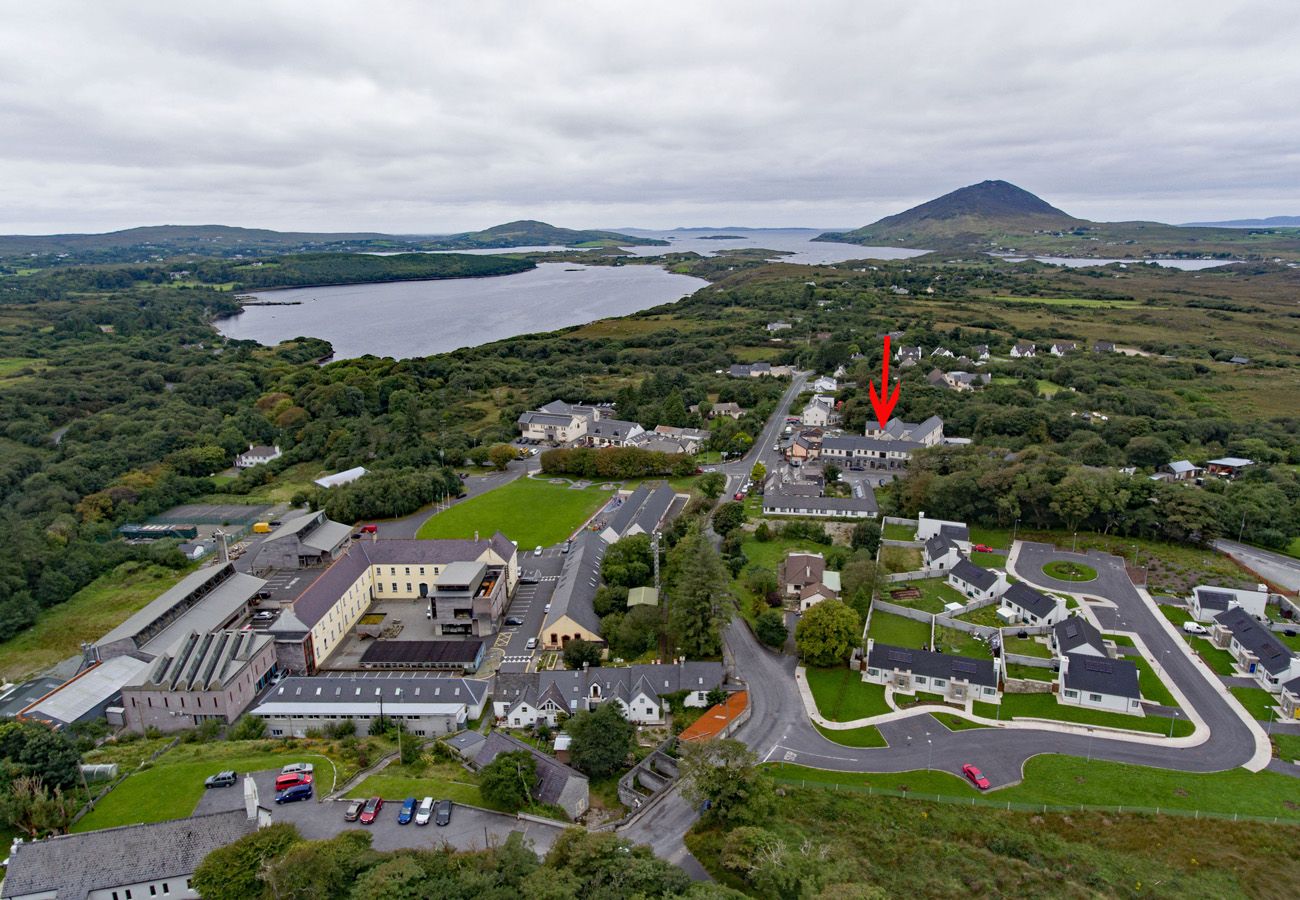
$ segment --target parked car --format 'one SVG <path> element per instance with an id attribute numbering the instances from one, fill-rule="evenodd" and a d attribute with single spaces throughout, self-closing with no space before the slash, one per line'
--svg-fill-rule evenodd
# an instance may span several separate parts
<path id="1" fill-rule="evenodd" d="M 282 767 L 281 774 L 284 775 L 298 773 L 312 774 L 314 771 L 314 766 L 310 763 L 291 763 Z"/>
<path id="2" fill-rule="evenodd" d="M 359 816 L 358 820 L 361 824 L 366 825 L 373 824 L 383 806 L 383 800 L 379 797 L 372 797 L 367 800 Z"/>
<path id="3" fill-rule="evenodd" d="M 509 626 L 519 626 L 523 625 L 523 620 L 521 617 L 513 616 L 509 616 L 504 619 L 504 625 Z"/>
<path id="4" fill-rule="evenodd" d="M 452 801 L 449 799 L 442 799 L 437 805 L 435 824 L 439 826 L 445 826 L 450 823 L 452 810 Z"/>
<path id="5" fill-rule="evenodd" d="M 349 822 L 353 822 L 357 821 L 365 805 L 364 801 L 356 800 L 349 804 L 344 814 L 344 821 Z"/>
<path id="6" fill-rule="evenodd" d="M 405 799 L 399 812 L 397 819 L 399 825 L 405 825 L 410 823 L 415 813 L 416 800 L 414 797 Z"/>
<path id="7" fill-rule="evenodd" d="M 258 610 L 252 617 L 253 622 L 258 623 L 263 623 L 272 621 L 277 617 L 277 612 L 270 610 Z"/>
<path id="8" fill-rule="evenodd" d="M 312 775 L 302 772 L 295 772 L 277 776 L 275 783 L 275 790 L 281 791 L 299 784 L 310 784 L 312 781 Z"/>
<path id="9" fill-rule="evenodd" d="M 1183 627 L 1184 631 L 1190 634 L 1201 635 L 1205 635 L 1209 633 L 1207 628 L 1199 623 L 1194 621 L 1189 620 L 1183 623 Z"/>
<path id="10" fill-rule="evenodd" d="M 977 544 L 972 547 L 975 552 L 988 553 L 994 552 L 992 547 L 985 545 L 981 544 Z"/>
<path id="11" fill-rule="evenodd" d="M 979 768 L 971 764 L 964 764 L 962 767 L 962 774 L 975 786 L 981 791 L 990 789 L 990 782 L 983 774 Z"/>
<path id="12" fill-rule="evenodd" d="M 218 773 L 207 778 L 204 783 L 206 789 L 225 787 L 233 786 L 237 781 L 237 774 L 232 770 L 226 770 Z"/>
<path id="13" fill-rule="evenodd" d="M 538 642 L 536 637 L 532 637 L 528 639 L 526 645 L 526 649 L 531 650 L 535 649 Z"/>
<path id="14" fill-rule="evenodd" d="M 377 534 L 377 525 L 373 524 L 362 525 L 359 531 L 364 534 Z"/>
<path id="15" fill-rule="evenodd" d="M 745 498 L 745 492 L 738 492 L 734 494 L 733 500 L 738 501 L 743 501 Z"/>
<path id="16" fill-rule="evenodd" d="M 260 600 L 269 599 L 272 595 L 271 591 L 265 590 L 261 590 L 256 593 L 255 597 Z"/>
<path id="17" fill-rule="evenodd" d="M 420 803 L 415 818 L 415 823 L 419 826 L 427 825 L 432 815 L 434 806 L 434 799 L 431 797 L 425 797 Z"/>
<path id="18" fill-rule="evenodd" d="M 534 557 L 540 557 L 543 553 L 543 548 L 541 545 L 537 545 L 534 551 Z"/>
<path id="19" fill-rule="evenodd" d="M 275 801 L 277 804 L 281 804 L 311 799 L 313 792 L 312 784 L 309 782 L 291 786 L 284 790 L 276 794 Z"/>

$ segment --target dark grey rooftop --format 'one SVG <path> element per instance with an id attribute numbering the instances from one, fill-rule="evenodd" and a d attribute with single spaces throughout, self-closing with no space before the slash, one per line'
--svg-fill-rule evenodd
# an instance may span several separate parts
<path id="1" fill-rule="evenodd" d="M 868 666 L 889 671 L 899 670 L 919 675 L 965 681 L 983 686 L 996 687 L 997 677 L 994 662 L 990 659 L 979 659 L 895 646 L 873 642 L 868 657 Z"/>
<path id="2" fill-rule="evenodd" d="M 997 582 L 997 575 L 995 571 L 977 566 L 963 557 L 950 571 L 951 576 L 970 584 L 982 591 L 989 589 Z"/>
<path id="3" fill-rule="evenodd" d="M 482 652 L 484 641 L 480 639 L 462 640 L 377 640 L 371 643 L 362 654 L 360 662 L 364 665 L 383 663 L 457 664 L 473 665 Z"/>
<path id="4" fill-rule="evenodd" d="M 1105 655 L 1105 645 L 1102 635 L 1090 622 L 1079 616 L 1072 616 L 1054 624 L 1052 628 L 1056 643 L 1060 653 L 1068 654 L 1082 646 L 1090 646 Z"/>
<path id="5" fill-rule="evenodd" d="M 1067 654 L 1064 678 L 1064 688 L 1140 700 L 1139 679 L 1137 667 L 1129 660 L 1104 658 L 1081 654 Z"/>
<path id="6" fill-rule="evenodd" d="M 587 781 L 586 776 L 529 745 L 500 731 L 492 731 L 478 750 L 474 762 L 479 769 L 489 764 L 500 754 L 521 751 L 527 752 L 535 759 L 537 766 L 538 783 L 535 793 L 537 800 L 544 804 L 558 804 L 569 780 Z"/>
<path id="7" fill-rule="evenodd" d="M 1256 621 L 1247 611 L 1240 607 L 1234 607 L 1214 617 L 1216 622 L 1231 631 L 1234 639 L 1257 657 L 1260 665 L 1271 674 L 1283 672 L 1293 664 L 1290 651 L 1272 632 Z"/>
<path id="8" fill-rule="evenodd" d="M 1056 610 L 1057 606 L 1056 600 L 1030 587 L 1022 582 L 1017 582 L 1009 587 L 1002 597 L 1003 602 L 1012 603 L 1025 610 L 1032 615 L 1043 617 Z"/>

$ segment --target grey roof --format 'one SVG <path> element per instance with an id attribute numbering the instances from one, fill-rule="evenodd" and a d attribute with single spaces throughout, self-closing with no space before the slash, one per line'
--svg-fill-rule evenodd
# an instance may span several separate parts
<path id="1" fill-rule="evenodd" d="M 476 731 L 470 730 L 464 730 L 443 741 L 455 749 L 466 759 L 473 759 L 486 739 L 484 735 Z"/>
<path id="2" fill-rule="evenodd" d="M 603 418 L 589 423 L 587 430 L 589 436 L 613 439 L 626 440 L 629 435 L 635 431 L 639 432 L 643 430 L 642 426 L 638 423 L 620 420 Z"/>
<path id="3" fill-rule="evenodd" d="M 922 449 L 925 445 L 917 441 L 895 440 L 884 438 L 875 438 L 858 435 L 826 436 L 822 444 L 822 455 L 851 455 L 857 452 L 877 452 L 881 451 L 904 452 Z"/>
<path id="4" fill-rule="evenodd" d="M 951 576 L 970 584 L 982 591 L 989 589 L 997 582 L 997 574 L 992 570 L 979 567 L 963 557 L 950 571 Z"/>
<path id="5" fill-rule="evenodd" d="M 943 536 L 953 541 L 970 541 L 969 527 L 964 524 L 945 524 L 940 526 L 938 534 Z"/>
<path id="6" fill-rule="evenodd" d="M 346 524 L 326 520 L 309 534 L 302 538 L 301 545 L 325 553 L 332 552 L 348 539 L 352 531 L 351 527 Z"/>
<path id="7" fill-rule="evenodd" d="M 1087 620 L 1077 615 L 1056 623 L 1052 626 L 1054 638 L 1060 654 L 1068 654 L 1082 646 L 1090 646 L 1102 654 L 1106 653 L 1104 641 L 1100 632 Z"/>
<path id="8" fill-rule="evenodd" d="M 263 579 L 235 571 L 231 563 L 201 568 L 187 576 L 100 639 L 97 644 L 101 646 L 125 639 L 132 639 L 139 648 L 156 647 L 161 650 L 175 645 L 184 634 L 192 630 L 202 632 L 215 630 L 267 584 Z"/>
<path id="9" fill-rule="evenodd" d="M 1256 621 L 1246 610 L 1240 607 L 1234 607 L 1214 617 L 1215 622 L 1231 631 L 1234 639 L 1258 658 L 1259 664 L 1272 674 L 1285 671 L 1292 665 L 1292 656 L 1289 649 L 1269 630 Z"/>
<path id="10" fill-rule="evenodd" d="M 522 425 L 534 424 L 544 426 L 567 427 L 572 423 L 573 415 L 556 414 L 529 411 L 520 415 L 517 422 Z"/>
<path id="11" fill-rule="evenodd" d="M 1062 686 L 1068 689 L 1118 696 L 1133 699 L 1140 699 L 1138 670 L 1132 662 L 1124 659 L 1101 658 L 1082 654 L 1067 654 Z"/>
<path id="12" fill-rule="evenodd" d="M 213 850 L 223 847 L 256 830 L 256 820 L 249 820 L 242 805 L 239 809 L 194 817 L 64 835 L 15 846 L 10 853 L 10 862 L 0 894 L 4 898 L 51 892 L 61 900 L 83 900 L 92 892 L 192 875 L 202 860 Z"/>
<path id="13" fill-rule="evenodd" d="M 841 497 L 832 497 L 810 496 L 797 490 L 786 490 L 784 485 L 765 491 L 763 499 L 763 509 L 788 509 L 826 512 L 833 514 L 837 512 L 864 512 L 874 515 L 878 510 L 874 495 L 864 484 L 865 496 Z"/>
<path id="14" fill-rule="evenodd" d="M 1179 460 L 1168 463 L 1166 467 L 1171 473 L 1180 474 L 1199 471 L 1199 468 L 1187 460 Z"/>
<path id="15" fill-rule="evenodd" d="M 1283 689 L 1294 694 L 1300 694 L 1300 676 L 1287 682 L 1282 685 Z"/>
<path id="16" fill-rule="evenodd" d="M 325 513 L 321 511 L 316 511 L 293 517 L 286 521 L 265 538 L 264 542 L 275 541 L 304 531 L 325 521 Z"/>
<path id="17" fill-rule="evenodd" d="M 239 456 L 260 457 L 266 457 L 273 456 L 279 453 L 279 447 L 263 445 L 250 445 L 248 449 L 238 454 Z"/>
<path id="18" fill-rule="evenodd" d="M 1235 595 L 1227 592 L 1214 590 L 1198 586 L 1194 588 L 1194 592 L 1202 609 L 1223 611 L 1228 609 L 1230 605 L 1234 603 L 1236 599 Z"/>
<path id="19" fill-rule="evenodd" d="M 992 659 L 978 659 L 872 642 L 868 658 L 868 666 L 890 671 L 897 670 L 910 672 L 914 675 L 962 680 L 984 686 L 997 687 L 997 677 L 995 665 Z"/>
<path id="20" fill-rule="evenodd" d="M 648 534 L 652 533 L 659 528 L 670 509 L 676 497 L 675 491 L 665 483 L 653 489 L 643 505 L 636 514 L 631 527 L 639 528 L 641 532 Z"/>
<path id="21" fill-rule="evenodd" d="M 23 709 L 31 705 L 63 684 L 63 680 L 58 678 L 42 676 L 9 688 L 0 698 L 0 718 L 7 718 L 15 716 Z"/>
<path id="22" fill-rule="evenodd" d="M 1231 457 L 1225 457 L 1208 461 L 1207 465 L 1217 465 L 1229 467 L 1243 467 L 1253 465 L 1253 461 L 1245 458 Z"/>
<path id="23" fill-rule="evenodd" d="M 268 634 L 249 631 L 232 631 L 228 630 L 201 634 L 192 631 L 151 664 L 146 672 L 133 681 L 131 685 L 171 691 L 198 691 L 221 690 L 242 672 L 250 663 L 255 655 L 273 639 Z"/>
<path id="24" fill-rule="evenodd" d="M 926 541 L 924 549 L 926 562 L 932 561 L 946 555 L 952 550 L 957 549 L 957 545 L 945 535 L 941 532 L 933 536 Z"/>
<path id="25" fill-rule="evenodd" d="M 430 663 L 472 665 L 481 658 L 484 642 L 481 638 L 462 640 L 376 640 L 367 647 L 360 660 L 362 664 L 385 663 Z"/>
<path id="26" fill-rule="evenodd" d="M 590 698 L 592 685 L 598 685 L 602 697 L 620 696 L 629 701 L 639 688 L 656 697 L 687 690 L 712 690 L 724 683 L 726 672 L 722 663 L 705 661 L 686 661 L 667 664 L 646 664 L 620 667 L 602 666 L 584 670 L 553 670 L 497 676 L 494 694 L 495 700 L 513 703 L 519 699 L 538 698 L 548 691 L 559 697 L 566 708 L 573 711 L 576 700 Z"/>
<path id="27" fill-rule="evenodd" d="M 108 659 L 77 675 L 59 688 L 25 710 L 24 715 L 62 725 L 71 724 L 102 712 L 101 707 L 120 693 L 124 685 L 132 683 L 150 666 L 149 662 L 130 655 L 123 655 Z"/>
<path id="28" fill-rule="evenodd" d="M 314 676 L 292 676 L 284 679 L 264 696 L 259 707 L 266 704 L 341 704 L 358 703 L 377 704 L 381 696 L 385 705 L 400 706 L 439 703 L 478 705 L 490 692 L 490 684 L 487 680 L 408 673 L 390 672 L 325 674 Z"/>
<path id="29" fill-rule="evenodd" d="M 533 747 L 500 731 L 493 731 L 488 736 L 475 757 L 475 766 L 481 768 L 489 764 L 500 754 L 521 751 L 527 752 L 535 759 L 537 766 L 538 784 L 534 794 L 540 803 L 558 805 L 570 781 L 576 781 L 586 785 L 588 779 L 575 769 L 561 763 L 552 756 L 542 753 Z"/>
<path id="30" fill-rule="evenodd" d="M 1096 341 L 1093 346 L 1093 350 L 1096 352 L 1113 352 L 1115 348 L 1115 344 L 1113 342 L 1103 341 Z"/>
<path id="31" fill-rule="evenodd" d="M 649 488 L 643 483 L 635 489 L 627 497 L 623 498 L 620 504 L 607 521 L 607 527 L 611 529 L 621 537 L 631 525 L 635 516 L 649 495 Z"/>
<path id="32" fill-rule="evenodd" d="M 599 533 L 587 531 L 578 537 L 565 558 L 557 586 L 551 600 L 551 610 L 546 615 L 543 627 L 544 631 L 565 616 L 589 631 L 599 634 L 600 620 L 593 608 L 594 598 L 600 582 L 600 568 L 606 546 Z"/>
<path id="33" fill-rule="evenodd" d="M 1012 603 L 1025 610 L 1030 614 L 1040 617 L 1044 617 L 1057 610 L 1058 602 L 1054 599 L 1030 587 L 1021 581 L 1011 585 L 1002 596 L 1003 602 Z"/>

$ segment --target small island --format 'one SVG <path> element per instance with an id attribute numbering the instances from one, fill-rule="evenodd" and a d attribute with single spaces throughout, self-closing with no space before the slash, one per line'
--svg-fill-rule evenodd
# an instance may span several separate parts
<path id="1" fill-rule="evenodd" d="M 747 237 L 735 235 L 720 234 L 722 235 L 708 235 L 699 237 L 700 240 L 748 240 Z"/>

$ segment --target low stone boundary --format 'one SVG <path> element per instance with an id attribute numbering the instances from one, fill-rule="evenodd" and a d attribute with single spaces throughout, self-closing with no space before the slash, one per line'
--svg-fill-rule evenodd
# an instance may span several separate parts
<path id="1" fill-rule="evenodd" d="M 1051 693 L 1053 688 L 1053 682 L 1040 681 L 1033 679 L 1003 678 L 1004 693 L 1017 694 Z"/>
<path id="2" fill-rule="evenodd" d="M 1013 664 L 1039 668 L 1053 669 L 1055 664 L 1055 659 L 1009 653 L 1004 653 L 1004 661 L 1008 664 Z"/>
<path id="3" fill-rule="evenodd" d="M 889 583 L 894 583 L 903 582 L 933 577 L 934 573 L 928 570 L 923 569 L 908 572 L 898 573 L 893 573 L 885 575 L 884 580 Z"/>

